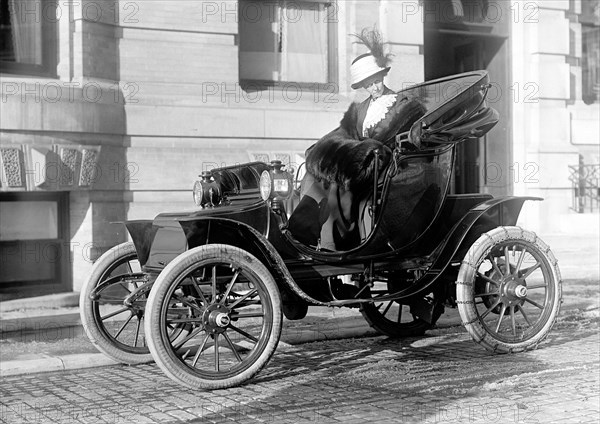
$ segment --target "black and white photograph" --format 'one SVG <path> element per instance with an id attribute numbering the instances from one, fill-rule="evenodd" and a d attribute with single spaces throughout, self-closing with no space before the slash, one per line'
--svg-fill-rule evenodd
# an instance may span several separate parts
<path id="1" fill-rule="evenodd" d="M 342 423 L 591 423 L 600 423 L 600 0 L 0 0 L 0 424 Z"/>

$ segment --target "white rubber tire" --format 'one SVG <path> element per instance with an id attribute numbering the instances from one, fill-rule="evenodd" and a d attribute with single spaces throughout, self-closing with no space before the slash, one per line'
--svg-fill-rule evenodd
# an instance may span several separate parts
<path id="1" fill-rule="evenodd" d="M 485 349 L 497 353 L 509 353 L 525 351 L 535 349 L 547 336 L 556 321 L 562 300 L 561 278 L 556 259 L 549 247 L 534 233 L 518 227 L 498 227 L 484 234 L 471 246 L 462 262 L 457 280 L 457 304 L 463 324 L 475 342 L 482 345 Z M 537 256 L 548 292 L 547 299 L 539 319 L 532 328 L 536 331 L 522 340 L 503 340 L 484 323 L 475 303 L 475 282 L 478 269 L 491 251 L 499 246 L 517 244 L 525 247 Z"/>
<path id="2" fill-rule="evenodd" d="M 94 302 L 90 297 L 92 290 L 100 283 L 107 273 L 116 263 L 136 259 L 137 255 L 136 249 L 132 242 L 126 242 L 112 248 L 103 254 L 94 264 L 90 274 L 83 284 L 80 295 L 80 315 L 83 327 L 91 343 L 100 351 L 110 358 L 118 362 L 129 364 L 147 363 L 152 361 L 152 355 L 147 347 L 131 348 L 119 344 L 102 329 Z"/>
<path id="3" fill-rule="evenodd" d="M 273 277 L 267 268 L 257 258 L 245 251 L 233 246 L 221 244 L 210 244 L 191 249 L 181 254 L 166 266 L 154 284 L 149 296 L 146 309 L 145 330 L 148 337 L 148 345 L 155 361 L 167 376 L 179 384 L 194 389 L 221 389 L 239 385 L 255 376 L 268 362 L 275 351 L 279 341 L 282 325 L 282 306 L 279 290 Z M 242 269 L 260 285 L 266 297 L 261 299 L 265 308 L 269 308 L 272 319 L 261 334 L 261 347 L 253 357 L 252 361 L 244 365 L 239 373 L 234 374 L 223 372 L 223 375 L 207 377 L 189 366 L 174 352 L 165 331 L 166 325 L 162 324 L 162 316 L 172 293 L 183 278 L 196 267 L 212 263 L 230 263 L 237 269 Z"/>

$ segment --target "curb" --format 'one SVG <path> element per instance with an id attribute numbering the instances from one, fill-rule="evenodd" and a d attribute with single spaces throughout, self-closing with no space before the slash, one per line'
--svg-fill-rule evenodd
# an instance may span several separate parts
<path id="1" fill-rule="evenodd" d="M 66 327 L 81 326 L 79 310 L 76 306 L 72 308 L 67 308 L 43 310 L 5 312 L 0 314 L 0 333 L 35 331 L 53 329 Z"/>
<path id="2" fill-rule="evenodd" d="M 109 358 L 101 353 L 82 353 L 74 354 L 53 356 L 45 354 L 36 359 L 14 360 L 0 362 L 0 377 L 4 377 L 47 372 L 64 371 L 107 366 L 124 365 Z M 290 349 L 295 345 L 327 340 L 370 337 L 380 334 L 371 328 L 361 319 L 349 319 L 334 326 L 330 325 L 321 326 L 317 325 L 298 327 L 284 328 L 277 350 L 284 351 Z"/>
<path id="3" fill-rule="evenodd" d="M 43 309 L 53 309 L 77 307 L 79 303 L 80 292 L 69 292 L 65 293 L 61 293 L 20 299 L 15 299 L 3 301 L 0 302 L 0 313 L 4 313 L 22 310 Z"/>
<path id="4" fill-rule="evenodd" d="M 44 355 L 40 358 L 28 360 L 18 360 L 8 361 L 0 363 L 0 377 L 12 376 L 37 373 L 63 371 L 105 366 L 118 365 L 119 363 L 111 359 L 100 353 L 92 354 L 74 354 L 59 356 L 54 356 Z"/>

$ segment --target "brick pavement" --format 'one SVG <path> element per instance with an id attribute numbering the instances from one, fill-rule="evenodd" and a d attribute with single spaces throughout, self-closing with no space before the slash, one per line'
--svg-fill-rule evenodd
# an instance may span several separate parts
<path id="1" fill-rule="evenodd" d="M 265 370 L 243 387 L 207 392 L 184 389 L 173 383 L 154 365 L 122 366 L 4 378 L 0 384 L 0 421 L 7 423 L 222 423 L 297 423 L 301 422 L 332 423 L 399 423 L 549 423 L 598 423 L 600 419 L 600 358 L 598 332 L 598 309 L 562 317 L 551 334 L 551 339 L 535 351 L 514 355 L 492 355 L 473 343 L 460 327 L 434 331 L 428 337 L 393 340 L 382 337 L 317 342 L 280 349 Z"/>

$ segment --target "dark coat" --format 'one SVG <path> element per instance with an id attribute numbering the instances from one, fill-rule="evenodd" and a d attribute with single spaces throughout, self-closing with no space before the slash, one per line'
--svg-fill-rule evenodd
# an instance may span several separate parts
<path id="1" fill-rule="evenodd" d="M 307 171 L 317 179 L 337 183 L 345 189 L 359 193 L 369 188 L 374 174 L 374 166 L 375 151 L 379 151 L 379 171 L 385 169 L 391 157 L 391 153 L 395 146 L 395 135 L 401 132 L 408 131 L 414 122 L 422 116 L 426 110 L 423 104 L 417 99 L 404 96 L 400 94 L 395 103 L 389 110 L 384 119 L 377 124 L 370 132 L 370 138 L 361 137 L 363 123 L 371 100 L 351 104 L 340 123 L 340 126 L 322 138 L 306 151 L 306 161 Z M 388 90 L 386 94 L 392 93 Z"/>

